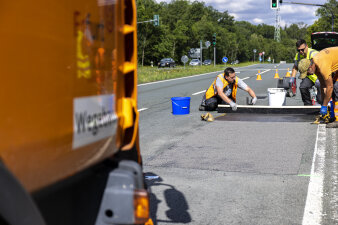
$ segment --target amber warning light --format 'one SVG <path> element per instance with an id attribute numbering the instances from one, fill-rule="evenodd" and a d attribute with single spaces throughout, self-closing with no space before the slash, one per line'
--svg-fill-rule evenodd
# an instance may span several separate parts
<path id="1" fill-rule="evenodd" d="M 134 193 L 134 213 L 135 223 L 138 224 L 142 224 L 148 222 L 147 224 L 151 224 L 153 223 L 149 223 L 148 218 L 149 220 L 149 198 L 148 193 L 144 190 L 135 190 Z"/>

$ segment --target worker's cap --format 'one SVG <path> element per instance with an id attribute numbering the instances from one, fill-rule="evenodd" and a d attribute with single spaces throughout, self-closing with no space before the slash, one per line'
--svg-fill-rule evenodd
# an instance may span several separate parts
<path id="1" fill-rule="evenodd" d="M 309 59 L 304 59 L 300 60 L 300 61 L 298 65 L 298 69 L 300 73 L 300 77 L 298 78 L 303 79 L 307 76 L 307 72 L 311 62 Z"/>

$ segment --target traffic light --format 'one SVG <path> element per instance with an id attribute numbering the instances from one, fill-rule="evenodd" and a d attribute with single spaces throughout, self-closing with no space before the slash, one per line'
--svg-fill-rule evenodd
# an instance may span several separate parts
<path id="1" fill-rule="evenodd" d="M 214 33 L 212 39 L 212 43 L 215 47 L 216 43 L 216 33 Z"/>
<path id="2" fill-rule="evenodd" d="M 154 15 L 154 24 L 153 22 L 154 26 L 159 26 L 159 15 Z"/>
<path id="3" fill-rule="evenodd" d="M 270 4 L 271 8 L 272 9 L 277 9 L 278 7 L 279 0 L 270 0 L 271 6 Z"/>

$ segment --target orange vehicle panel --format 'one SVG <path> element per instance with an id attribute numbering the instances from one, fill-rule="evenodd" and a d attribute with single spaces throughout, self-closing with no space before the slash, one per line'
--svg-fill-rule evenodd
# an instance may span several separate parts
<path id="1" fill-rule="evenodd" d="M 118 35 L 116 17 L 121 16 L 116 10 L 116 1 L 107 0 L 77 1 L 69 1 L 65 0 L 53 1 L 36 0 L 35 2 L 20 0 L 16 1 L 1 1 L 0 20 L 1 51 L 0 55 L 1 75 L 0 101 L 2 105 L 0 112 L 0 158 L 10 170 L 29 191 L 43 187 L 75 173 L 105 158 L 112 156 L 119 148 L 122 142 L 116 138 L 122 137 L 118 130 L 122 126 L 121 121 L 122 110 L 118 98 L 118 77 L 117 42 Z M 74 123 L 75 113 L 74 103 L 77 99 L 95 97 L 100 100 L 101 96 L 109 96 L 113 102 L 113 109 L 119 119 L 115 118 L 117 128 L 108 136 L 74 148 L 74 135 L 76 131 Z M 136 94 L 132 95 L 134 104 L 136 108 Z"/>

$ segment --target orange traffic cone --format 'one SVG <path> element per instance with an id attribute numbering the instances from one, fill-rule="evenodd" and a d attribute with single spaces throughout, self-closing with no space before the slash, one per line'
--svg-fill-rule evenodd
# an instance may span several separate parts
<path id="1" fill-rule="evenodd" d="M 258 70 L 258 72 L 256 80 L 262 80 L 260 72 L 260 70 Z"/>
<path id="2" fill-rule="evenodd" d="M 289 70 L 289 67 L 288 69 L 285 77 L 291 77 Z"/>
<path id="3" fill-rule="evenodd" d="M 276 69 L 276 73 L 275 74 L 274 79 L 279 79 L 278 70 L 279 69 Z"/>

